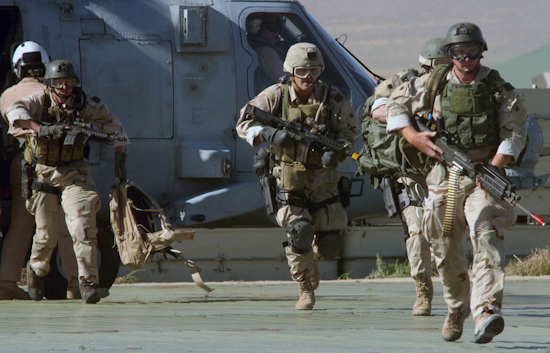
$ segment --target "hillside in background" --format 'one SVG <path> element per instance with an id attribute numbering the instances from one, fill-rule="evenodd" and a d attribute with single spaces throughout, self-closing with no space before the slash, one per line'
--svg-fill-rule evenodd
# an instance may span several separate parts
<path id="1" fill-rule="evenodd" d="M 534 51 L 540 48 L 550 45 L 550 21 L 548 17 L 550 13 L 550 1 L 542 0 L 530 0 L 522 2 L 511 0 L 464 0 L 457 2 L 434 0 L 411 1 L 399 0 L 374 1 L 369 0 L 299 0 L 313 17 L 334 37 L 347 34 L 346 46 L 372 70 L 383 77 L 387 77 L 405 68 L 418 67 L 418 57 L 425 42 L 432 37 L 444 37 L 448 28 L 457 22 L 473 22 L 480 27 L 488 46 L 488 51 L 484 53 L 483 65 L 502 69 L 502 76 L 517 87 L 531 87 L 531 77 L 546 71 L 550 71 L 550 62 L 546 56 Z M 535 52 L 528 61 L 518 60 L 522 55 Z M 541 72 L 533 72 L 534 67 Z"/>

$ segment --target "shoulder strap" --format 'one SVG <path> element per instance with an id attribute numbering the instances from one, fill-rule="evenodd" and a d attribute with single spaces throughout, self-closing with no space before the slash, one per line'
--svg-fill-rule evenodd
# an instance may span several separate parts
<path id="1" fill-rule="evenodd" d="M 282 119 L 285 121 L 287 121 L 287 114 L 289 102 L 289 85 L 288 83 L 284 83 L 283 85 L 282 83 L 283 95 L 282 114 Z"/>

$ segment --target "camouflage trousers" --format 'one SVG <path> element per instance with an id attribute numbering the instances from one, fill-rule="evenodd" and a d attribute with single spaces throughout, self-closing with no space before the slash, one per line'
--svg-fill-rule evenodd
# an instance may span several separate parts
<path id="1" fill-rule="evenodd" d="M 309 209 L 290 205 L 282 206 L 277 212 L 276 218 L 279 225 L 284 229 L 292 221 L 296 219 L 308 219 L 311 223 L 315 231 L 344 230 L 347 224 L 347 215 L 340 202 L 335 202 L 324 207 L 311 214 L 307 211 Z M 334 169 L 323 169 L 307 170 L 307 176 L 306 185 L 303 192 L 307 197 L 309 201 L 316 203 L 329 199 L 339 194 L 338 189 L 338 181 L 340 177 L 339 173 Z M 315 260 L 320 260 L 321 256 L 316 252 L 315 239 L 311 249 L 304 254 L 300 254 L 293 251 L 291 246 L 286 246 L 285 250 L 292 278 L 296 281 L 301 281 L 306 278 L 313 276 L 314 269 L 313 265 Z M 291 234 L 286 233 L 289 240 L 291 238 Z"/>
<path id="2" fill-rule="evenodd" d="M 402 216 L 407 225 L 409 237 L 406 242 L 407 254 L 411 269 L 411 277 L 423 281 L 431 277 L 432 270 L 431 263 L 431 256 L 430 245 L 423 233 L 422 226 L 422 222 L 424 211 L 422 205 L 410 205 L 402 210 Z M 405 176 L 398 178 L 397 182 L 406 186 L 410 200 L 413 202 L 423 202 L 426 195 L 423 178 L 416 176 Z"/>
<path id="3" fill-rule="evenodd" d="M 60 213 L 64 213 L 67 226 L 72 238 L 74 251 L 77 260 L 79 277 L 84 277 L 90 282 L 98 283 L 97 254 L 97 239 L 96 214 L 101 206 L 100 198 L 95 190 L 95 184 L 90 174 L 91 168 L 89 164 L 83 161 L 77 161 L 67 166 L 51 167 L 39 164 L 36 167 L 36 178 L 42 182 L 60 188 L 60 196 L 43 192 L 35 192 L 27 202 L 27 208 L 35 217 L 37 229 L 33 241 L 30 262 L 31 266 L 38 276 L 44 276 L 49 272 L 51 255 L 60 234 L 58 219 Z"/>
<path id="4" fill-rule="evenodd" d="M 432 245 L 438 270 L 443 284 L 444 298 L 451 313 L 466 310 L 468 304 L 475 319 L 486 307 L 500 314 L 502 303 L 504 284 L 504 229 L 513 226 L 516 217 L 515 208 L 502 201 L 496 200 L 469 178 L 464 176 L 459 177 L 458 209 L 455 219 L 453 237 L 442 237 L 443 222 L 448 195 L 448 170 L 438 162 L 427 176 L 429 198 L 424 215 L 424 231 Z M 469 233 L 474 253 L 472 273 L 472 290 L 470 299 L 470 284 L 466 259 L 461 242 L 468 225 L 470 225 Z"/>
<path id="5" fill-rule="evenodd" d="M 12 190 L 11 220 L 9 229 L 4 238 L 3 242 L 0 269 L 0 280 L 16 282 L 21 280 L 21 271 L 26 262 L 26 258 L 35 232 L 35 223 L 34 216 L 28 212 L 25 205 L 25 201 L 21 196 L 21 162 L 23 158 L 22 152 L 14 156 L 10 168 L 10 186 Z M 66 227 L 63 217 L 58 218 L 61 233 L 58 244 L 58 248 L 63 270 L 67 276 L 68 280 L 76 279 L 78 275 L 76 260 L 72 246 L 72 240 Z"/>

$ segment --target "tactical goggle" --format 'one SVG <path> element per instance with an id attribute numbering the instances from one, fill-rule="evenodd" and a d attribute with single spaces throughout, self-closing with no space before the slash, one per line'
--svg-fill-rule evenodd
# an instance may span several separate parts
<path id="1" fill-rule="evenodd" d="M 73 88 L 75 87 L 77 83 L 77 79 L 75 78 L 58 78 L 54 79 L 50 79 L 50 84 L 53 88 L 62 89 L 65 85 L 67 89 Z"/>
<path id="2" fill-rule="evenodd" d="M 471 60 L 475 60 L 479 58 L 482 53 L 482 49 L 481 45 L 477 44 L 465 44 L 459 45 L 454 46 L 449 49 L 449 53 L 452 58 L 458 61 L 463 61 L 466 57 Z"/>
<path id="3" fill-rule="evenodd" d="M 293 75 L 299 78 L 305 79 L 309 74 L 313 78 L 317 78 L 321 75 L 322 71 L 322 67 L 320 66 L 316 66 L 314 67 L 295 67 L 293 71 Z"/>

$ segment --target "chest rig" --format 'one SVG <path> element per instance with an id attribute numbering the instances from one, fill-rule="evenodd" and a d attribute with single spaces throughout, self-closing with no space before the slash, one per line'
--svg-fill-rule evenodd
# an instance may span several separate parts
<path id="1" fill-rule="evenodd" d="M 331 138 L 334 137 L 331 127 L 330 120 L 330 113 L 329 108 L 324 105 L 331 87 L 324 86 L 323 98 L 321 103 L 292 105 L 289 103 L 290 99 L 289 94 L 289 84 L 283 84 L 283 92 L 282 119 L 289 122 L 296 121 L 306 125 L 310 128 L 312 132 L 325 135 Z M 311 169 L 322 168 L 321 157 L 324 152 L 321 147 L 313 144 L 306 145 L 306 144 L 295 142 L 289 146 L 282 149 L 281 160 L 286 163 L 291 163 L 295 162 L 302 163 L 306 168 Z"/>
<path id="2" fill-rule="evenodd" d="M 74 134 L 68 133 L 57 139 L 49 139 L 44 137 L 33 136 L 29 133 L 26 138 L 26 148 L 24 154 L 25 159 L 30 163 L 38 163 L 50 166 L 54 166 L 65 165 L 75 161 L 81 160 L 84 156 L 84 147 L 86 146 L 87 138 L 84 134 Z M 45 90 L 45 95 L 44 106 L 40 120 L 41 123 L 52 124 L 70 124 L 79 119 L 80 113 L 86 103 L 85 95 L 80 88 L 76 87 L 73 91 L 74 95 L 74 100 L 71 106 L 61 107 L 56 105 L 52 106 L 49 90 Z"/>
<path id="3" fill-rule="evenodd" d="M 441 91 L 441 114 L 444 120 L 444 125 L 449 143 L 462 149 L 483 148 L 496 149 L 499 144 L 498 128 L 497 124 L 498 104 L 494 94 L 499 94 L 502 88 L 502 81 L 498 72 L 491 70 L 487 77 L 475 84 L 458 84 L 446 82 Z"/>

